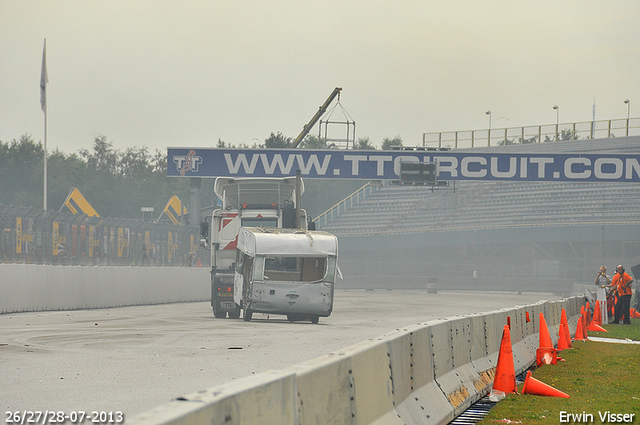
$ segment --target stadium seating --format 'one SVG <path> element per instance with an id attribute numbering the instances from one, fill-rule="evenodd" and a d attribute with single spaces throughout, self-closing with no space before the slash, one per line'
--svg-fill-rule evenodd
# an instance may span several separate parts
<path id="1" fill-rule="evenodd" d="M 401 186 L 388 182 L 328 222 L 321 229 L 339 235 L 351 235 L 385 233 L 398 233 L 493 228 L 563 225 L 625 224 L 640 223 L 640 184 L 634 183 L 513 182 L 467 182 L 454 183 L 448 188 L 433 189 L 426 186 Z M 573 142 L 572 150 L 593 152 L 594 141 L 589 141 L 583 144 Z M 569 150 L 558 142 L 545 150 L 549 152 Z M 637 149 L 638 142 L 630 141 L 626 144 L 617 141 L 623 151 L 633 143 L 632 151 Z"/>

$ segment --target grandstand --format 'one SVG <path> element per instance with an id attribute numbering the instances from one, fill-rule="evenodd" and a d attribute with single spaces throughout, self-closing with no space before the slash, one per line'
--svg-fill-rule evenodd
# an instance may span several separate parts
<path id="1" fill-rule="evenodd" d="M 640 185 L 625 183 L 545 182 L 499 182 L 458 182 L 446 189 L 433 189 L 427 186 L 401 186 L 387 182 L 353 205 L 319 226 L 323 230 L 340 235 L 356 235 L 361 234 L 423 232 L 512 227 L 609 224 L 640 224 Z M 640 137 L 619 139 L 555 142 L 530 145 L 517 145 L 477 150 L 499 152 L 524 151 L 538 153 L 621 153 L 640 152 Z"/>
<path id="2" fill-rule="evenodd" d="M 457 270 L 463 276 L 479 275 L 481 279 L 469 280 L 463 286 L 491 284 L 492 288 L 513 287 L 516 275 L 521 289 L 563 287 L 565 292 L 576 282 L 591 283 L 592 270 L 603 264 L 613 267 L 620 262 L 633 266 L 640 261 L 640 184 L 636 183 L 461 181 L 444 189 L 421 186 L 400 186 L 389 181 L 378 187 L 369 187 L 366 196 L 351 196 L 347 208 L 343 202 L 318 218 L 319 229 L 339 235 L 343 268 L 352 281 L 364 282 L 382 288 L 397 280 L 393 276 L 400 276 L 418 286 L 437 281 L 442 282 L 451 270 Z M 461 150 L 485 153 L 529 153 L 640 154 L 640 137 L 614 139 L 566 141 Z"/>
<path id="3" fill-rule="evenodd" d="M 425 232 L 513 227 L 600 224 L 640 224 L 640 185 L 625 183 L 490 182 L 458 182 L 455 190 L 432 190 L 428 187 L 387 185 L 383 186 L 327 224 L 322 226 L 322 230 L 345 236 L 354 234 Z"/>

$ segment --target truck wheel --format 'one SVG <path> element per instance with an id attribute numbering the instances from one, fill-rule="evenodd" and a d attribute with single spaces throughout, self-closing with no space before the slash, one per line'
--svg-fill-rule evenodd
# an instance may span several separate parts
<path id="1" fill-rule="evenodd" d="M 238 319 L 240 316 L 240 307 L 236 305 L 236 308 L 228 313 L 230 319 Z"/>
<path id="2" fill-rule="evenodd" d="M 226 312 L 224 311 L 218 311 L 214 305 L 213 309 L 213 313 L 215 318 L 225 318 L 226 314 Z"/>
<path id="3" fill-rule="evenodd" d="M 315 315 L 313 316 L 311 316 L 311 323 L 316 324 L 318 324 L 319 320 L 319 316 Z"/>
<path id="4" fill-rule="evenodd" d="M 243 318 L 245 322 L 251 321 L 253 312 L 251 309 L 245 309 L 244 312 Z"/>
<path id="5" fill-rule="evenodd" d="M 306 317 L 299 314 L 291 314 L 286 316 L 289 322 L 293 322 L 298 321 L 305 320 Z"/>

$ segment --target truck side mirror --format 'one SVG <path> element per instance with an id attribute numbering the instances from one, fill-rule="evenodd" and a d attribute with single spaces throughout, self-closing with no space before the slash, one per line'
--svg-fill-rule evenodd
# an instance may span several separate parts
<path id="1" fill-rule="evenodd" d="M 205 221 L 200 223 L 200 246 L 206 249 L 210 249 L 209 242 L 209 223 Z"/>
<path id="2" fill-rule="evenodd" d="M 316 224 L 311 217 L 307 216 L 307 230 L 310 230 L 315 231 L 316 229 Z"/>
<path id="3" fill-rule="evenodd" d="M 203 238 L 208 239 L 209 235 L 209 223 L 205 221 L 204 221 L 200 223 L 200 234 Z"/>

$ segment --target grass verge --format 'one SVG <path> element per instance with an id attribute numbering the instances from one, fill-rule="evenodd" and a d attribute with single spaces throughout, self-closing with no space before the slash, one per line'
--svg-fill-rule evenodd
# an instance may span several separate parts
<path id="1" fill-rule="evenodd" d="M 480 424 L 511 423 L 534 424 L 583 423 L 615 423 L 601 420 L 600 413 L 625 414 L 634 415 L 632 421 L 627 423 L 640 424 L 640 345 L 589 341 L 574 341 L 572 349 L 562 351 L 560 356 L 567 361 L 538 368 L 533 371 L 533 376 L 542 382 L 570 395 L 570 399 L 564 398 L 509 394 L 492 409 L 489 414 Z M 620 339 L 640 340 L 640 319 L 632 319 L 632 325 L 607 325 L 603 326 L 608 332 L 589 332 L 589 336 L 610 337 Z M 561 412 L 568 414 L 591 414 L 585 418 L 571 421 L 562 421 Z M 522 384 L 517 389 L 522 390 Z"/>
<path id="2" fill-rule="evenodd" d="M 640 319 L 631 319 L 632 323 L 631 325 L 606 325 L 602 326 L 608 331 L 606 332 L 589 332 L 588 335 L 591 336 L 595 336 L 603 338 L 625 339 L 629 339 L 633 341 L 640 341 Z"/>

